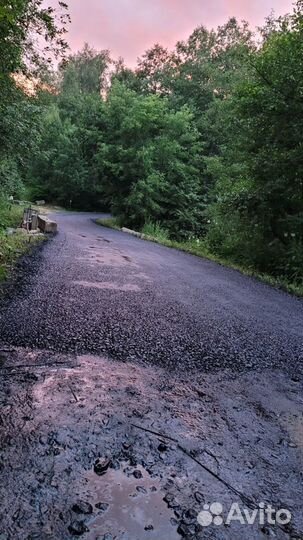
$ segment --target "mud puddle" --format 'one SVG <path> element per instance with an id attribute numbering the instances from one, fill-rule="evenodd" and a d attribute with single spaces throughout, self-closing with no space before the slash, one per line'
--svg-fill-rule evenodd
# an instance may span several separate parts
<path id="1" fill-rule="evenodd" d="M 164 494 L 161 490 L 159 481 L 151 477 L 145 469 L 139 465 L 134 469 L 130 467 L 129 463 L 123 462 L 119 470 L 109 469 L 105 475 L 100 477 L 93 471 L 89 471 L 86 477 L 87 489 L 83 496 L 90 500 L 94 508 L 93 516 L 86 523 L 88 529 L 85 539 L 96 540 L 107 534 L 109 538 L 117 538 L 121 540 L 143 540 L 154 539 L 177 540 L 181 538 L 177 531 L 177 523 L 172 512 L 163 500 Z"/>
<path id="2" fill-rule="evenodd" d="M 302 486 L 302 458 L 303 408 L 301 384 L 281 372 L 235 374 L 173 374 L 161 369 L 86 355 L 77 357 L 58 355 L 50 351 L 17 349 L 5 352 L 5 364 L 0 369 L 0 447 L 0 534 L 6 534 L 8 540 L 69 540 L 80 536 L 84 540 L 178 540 L 181 536 L 187 540 L 266 540 L 269 536 L 278 540 L 303 538 Z M 225 517 L 232 503 L 237 502 L 244 508 L 244 496 L 256 505 L 265 500 L 276 508 L 286 508 L 292 513 L 292 519 L 288 529 L 256 523 L 248 529 L 236 522 L 229 527 L 212 525 L 202 528 L 196 517 L 206 505 L 216 502 L 223 506 Z M 96 462 L 105 467 L 102 459 L 109 462 L 102 477 L 96 473 Z"/>

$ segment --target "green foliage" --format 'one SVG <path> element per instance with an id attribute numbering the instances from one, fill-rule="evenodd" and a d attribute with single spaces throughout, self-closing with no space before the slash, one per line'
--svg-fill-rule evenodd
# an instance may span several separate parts
<path id="1" fill-rule="evenodd" d="M 0 197 L 0 232 L 3 232 L 6 228 L 10 227 L 14 227 L 18 226 L 21 222 L 23 214 L 23 209 L 19 206 L 15 206 L 10 203 L 2 197 Z"/>
<path id="2" fill-rule="evenodd" d="M 105 111 L 105 125 L 106 133 L 97 158 L 103 169 L 104 189 L 111 201 L 113 213 L 121 218 L 130 227 L 141 228 L 146 222 L 160 221 L 164 227 L 168 229 L 172 235 L 187 235 L 202 228 L 201 209 L 199 203 L 200 192 L 202 188 L 198 179 L 200 163 L 199 146 L 199 135 L 193 123 L 193 116 L 186 106 L 177 111 L 171 108 L 168 101 L 156 95 L 139 94 L 116 81 L 109 94 Z"/>
<path id="3" fill-rule="evenodd" d="M 0 197 L 0 282 L 6 279 L 10 269 L 20 256 L 28 251 L 32 246 L 34 244 L 41 240 L 41 237 L 32 238 L 25 234 L 18 234 L 6 235 L 6 229 L 10 227 L 14 228 L 19 226 L 21 222 L 23 214 L 23 208 L 20 206 L 15 206 L 10 204 L 4 199 Z"/>
<path id="4" fill-rule="evenodd" d="M 284 275 L 293 280 L 302 279 L 303 213 L 303 157 L 302 148 L 303 126 L 302 122 L 303 112 L 302 90 L 303 78 L 302 60 L 303 46 L 303 22 L 302 11 L 297 10 L 294 16 L 283 20 L 269 35 L 261 49 L 253 54 L 250 61 L 254 71 L 249 81 L 239 83 L 231 99 L 231 108 L 234 117 L 233 128 L 224 145 L 221 156 L 208 162 L 209 171 L 213 173 L 216 180 L 214 203 L 209 209 L 211 224 L 208 236 L 209 245 L 219 253 L 253 266 L 264 272 L 269 272 L 275 275 Z"/>
<path id="5" fill-rule="evenodd" d="M 39 138 L 39 128 L 41 108 L 35 99 L 27 97 L 23 91 L 18 87 L 13 76 L 18 79 L 18 72 L 26 73 L 28 77 L 39 70 L 51 52 L 56 55 L 62 53 L 66 47 L 63 36 L 66 19 L 63 13 L 67 7 L 63 2 L 59 2 L 59 12 L 53 7 L 46 7 L 41 0 L 14 0 L 0 4 L 0 92 L 1 96 L 0 109 L 0 197 L 14 196 L 18 197 L 22 196 L 29 166 L 32 156 L 36 151 Z M 35 44 L 39 35 L 39 47 Z M 60 22 L 56 18 L 61 15 Z"/>
<path id="6" fill-rule="evenodd" d="M 141 230 L 165 243 L 215 258 L 254 272 L 270 274 L 275 279 L 293 281 L 299 289 L 302 283 L 303 223 L 303 123 L 303 0 L 298 0 L 292 14 L 276 19 L 272 16 L 268 18 L 257 40 L 246 23 L 233 18 L 215 31 L 200 26 L 171 52 L 157 44 L 143 54 L 135 71 L 126 67 L 122 59 L 113 62 L 107 51 L 96 51 L 87 45 L 79 52 L 68 57 L 53 75 L 37 57 L 32 36 L 39 32 L 58 51 L 64 49 L 63 26 L 57 24 L 54 8 L 44 8 L 41 0 L 15 0 L 10 6 L 0 7 L 0 43 L 2 47 L 0 88 L 3 98 L 0 105 L 0 193 L 19 196 L 24 181 L 34 199 L 42 198 L 71 208 L 113 211 L 114 223 Z M 39 67 L 41 76 L 53 92 L 41 92 L 33 98 L 24 97 L 10 76 L 13 71 L 24 68 L 25 64 Z M 31 58 L 25 63 L 25 49 Z M 24 24 L 30 14 L 29 28 Z"/>
<path id="7" fill-rule="evenodd" d="M 146 222 L 143 227 L 142 229 L 142 233 L 147 236 L 151 237 L 163 242 L 169 240 L 169 235 L 167 230 L 163 228 L 159 222 L 151 223 L 153 222 Z"/>
<path id="8" fill-rule="evenodd" d="M 122 225 L 117 218 L 99 218 L 101 219 L 97 219 L 96 222 L 97 223 L 102 226 L 114 229 L 120 230 Z"/>
<path id="9" fill-rule="evenodd" d="M 70 56 L 62 62 L 60 68 L 62 80 L 62 91 L 63 95 L 94 94 L 92 93 L 100 94 L 101 91 L 106 89 L 107 81 L 107 72 L 110 61 L 109 52 L 105 51 L 98 52 L 85 43 L 83 50 L 75 54 Z"/>

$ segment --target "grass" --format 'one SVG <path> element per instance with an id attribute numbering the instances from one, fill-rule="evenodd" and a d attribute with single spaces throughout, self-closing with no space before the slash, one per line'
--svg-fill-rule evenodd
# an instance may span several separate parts
<path id="1" fill-rule="evenodd" d="M 21 232 L 17 232 L 13 234 L 7 234 L 7 228 L 15 228 L 19 226 L 21 222 L 23 214 L 23 206 L 9 206 L 4 204 L 0 204 L 0 282 L 6 280 L 19 257 L 29 252 L 33 245 L 34 245 L 41 241 L 45 237 L 31 235 Z"/>
<path id="2" fill-rule="evenodd" d="M 155 241 L 160 242 L 165 242 L 169 241 L 169 233 L 162 227 L 161 226 L 159 222 L 154 223 L 148 222 L 144 225 L 144 226 L 142 230 L 142 234 L 147 237 L 153 238 Z"/>
<path id="3" fill-rule="evenodd" d="M 114 218 L 101 218 L 96 220 L 96 223 L 100 225 L 105 227 L 114 229 L 119 230 L 121 230 L 121 228 L 118 223 L 118 221 Z"/>
<path id="4" fill-rule="evenodd" d="M 273 287 L 278 288 L 299 297 L 303 297 L 303 283 L 295 283 L 288 281 L 282 277 L 274 277 L 268 274 L 264 274 L 259 272 L 253 268 L 240 265 L 211 253 L 203 241 L 195 240 L 186 241 L 182 242 L 176 241 L 170 239 L 167 232 L 158 224 L 147 223 L 142 230 L 142 238 L 172 248 L 203 258 L 210 260 L 216 263 L 238 271 L 244 275 L 255 278 Z M 121 230 L 118 221 L 114 218 L 104 218 L 96 220 L 97 223 L 103 226 L 116 229 Z"/>

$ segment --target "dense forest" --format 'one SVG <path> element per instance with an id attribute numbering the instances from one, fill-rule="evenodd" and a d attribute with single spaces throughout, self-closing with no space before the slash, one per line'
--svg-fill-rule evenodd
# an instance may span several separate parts
<path id="1" fill-rule="evenodd" d="M 87 45 L 76 54 L 69 54 L 64 39 L 69 7 L 59 1 L 58 10 L 43 8 L 41 0 L 14 0 L 0 7 L 0 92 L 0 193 L 2 208 L 7 197 L 41 199 L 69 208 L 101 211 L 109 209 L 121 224 L 141 230 L 146 227 L 179 241 L 192 241 L 203 244 L 209 252 L 232 262 L 300 284 L 303 279 L 303 0 L 298 0 L 292 13 L 279 18 L 270 15 L 262 27 L 253 32 L 247 23 L 232 18 L 214 31 L 199 25 L 185 42 L 178 42 L 172 52 L 157 44 L 139 58 L 136 69 L 129 69 L 121 59 L 115 61 L 107 50 L 96 51 Z M 37 47 L 37 36 L 46 43 Z"/>

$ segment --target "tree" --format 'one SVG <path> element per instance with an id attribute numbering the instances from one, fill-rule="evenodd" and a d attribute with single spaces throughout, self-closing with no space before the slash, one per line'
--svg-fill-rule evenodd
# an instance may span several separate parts
<path id="1" fill-rule="evenodd" d="M 41 0 L 13 0 L 9 2 L 2 2 L 0 9 L 0 92 L 1 96 L 0 111 L 0 194 L 18 195 L 22 187 L 22 181 L 26 175 L 26 168 L 30 154 L 36 149 L 39 108 L 33 99 L 28 98 L 24 91 L 17 87 L 16 82 L 12 75 L 22 72 L 28 75 L 37 73 L 45 62 L 50 60 L 50 55 L 58 56 L 66 50 L 67 45 L 63 38 L 68 15 L 63 14 L 68 6 L 62 2 L 58 3 L 61 13 L 52 7 L 45 7 Z M 36 43 L 39 39 L 39 47 Z"/>
<path id="2" fill-rule="evenodd" d="M 198 180 L 200 163 L 198 133 L 192 122 L 192 115 L 188 109 L 184 108 L 177 112 L 170 109 L 167 101 L 157 95 L 143 96 L 116 82 L 109 94 L 106 111 L 107 120 L 106 133 L 106 144 L 102 145 L 99 155 L 99 162 L 106 165 L 103 172 L 104 188 L 112 201 L 112 207 L 115 214 L 130 225 L 141 228 L 146 222 L 157 220 L 176 237 L 187 236 L 198 232 L 202 226 L 200 202 L 201 188 Z"/>
<path id="3" fill-rule="evenodd" d="M 63 61 L 60 67 L 62 76 L 62 91 L 66 94 L 90 94 L 94 93 L 99 94 L 107 88 L 107 81 L 108 69 L 110 62 L 109 52 L 106 50 L 98 52 L 86 43 L 83 49 L 74 55 L 70 55 L 67 59 Z"/>
<path id="4" fill-rule="evenodd" d="M 223 154 L 221 173 L 217 168 L 218 175 L 217 188 L 217 201 L 213 208 L 213 225 L 210 232 L 210 239 L 220 238 L 217 248 L 238 257 L 241 250 L 247 261 L 262 270 L 277 274 L 285 274 L 294 279 L 302 275 L 303 193 L 302 123 L 303 111 L 302 91 L 303 79 L 302 59 L 303 47 L 303 29 L 302 2 L 298 2 L 296 10 L 292 16 L 278 21 L 275 32 L 271 32 L 261 48 L 250 57 L 254 75 L 246 82 L 240 83 L 233 99 L 233 114 L 238 120 Z M 220 227 L 224 230 L 225 238 L 215 233 Z M 229 224 L 228 235 L 227 228 L 222 228 L 222 222 Z"/>

